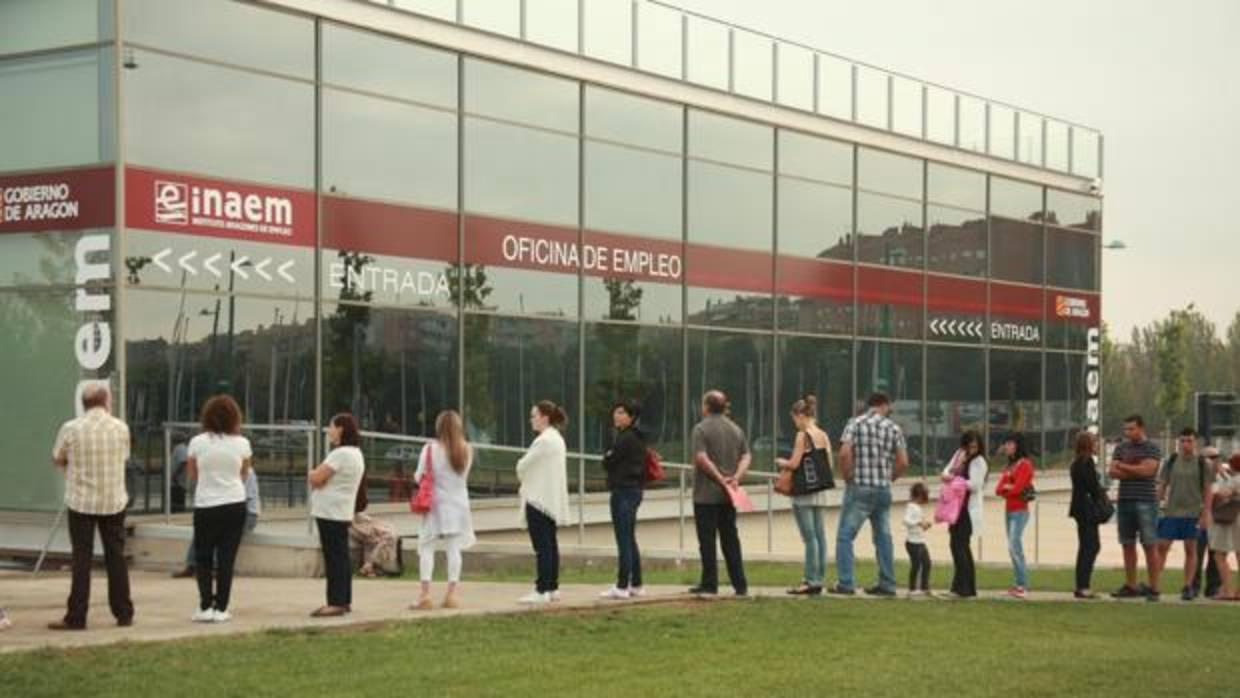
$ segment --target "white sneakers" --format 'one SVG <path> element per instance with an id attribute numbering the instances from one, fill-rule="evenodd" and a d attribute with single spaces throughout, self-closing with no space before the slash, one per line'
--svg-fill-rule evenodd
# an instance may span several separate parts
<path id="1" fill-rule="evenodd" d="M 0 630 L 6 630 L 12 627 L 12 623 L 9 617 L 7 612 L 5 608 L 0 608 Z"/>
<path id="2" fill-rule="evenodd" d="M 553 592 L 541 592 L 533 591 L 517 599 L 518 603 L 530 605 L 544 605 L 553 602 Z"/>
<path id="3" fill-rule="evenodd" d="M 226 611 L 219 611 L 213 608 L 203 610 L 201 609 L 195 611 L 191 617 L 192 622 L 205 623 L 224 623 L 230 621 L 232 617 L 230 612 Z"/>
<path id="4" fill-rule="evenodd" d="M 598 594 L 601 598 L 611 600 L 627 600 L 631 598 L 631 592 L 627 589 L 622 589 L 614 586 Z"/>

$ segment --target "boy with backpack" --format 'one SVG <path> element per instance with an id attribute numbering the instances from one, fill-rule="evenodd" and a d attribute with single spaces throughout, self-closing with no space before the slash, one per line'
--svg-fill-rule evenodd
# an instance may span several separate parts
<path id="1" fill-rule="evenodd" d="M 1157 479 L 1159 500 L 1162 504 L 1162 511 L 1157 525 L 1159 566 L 1165 568 L 1167 555 L 1175 541 L 1182 541 L 1185 549 L 1184 580 L 1181 597 L 1184 601 L 1191 601 L 1196 595 L 1195 579 L 1198 569 L 1197 561 L 1199 532 L 1209 524 L 1205 521 L 1205 503 L 1210 494 L 1210 486 L 1213 480 L 1208 463 L 1197 453 L 1196 432 L 1187 426 L 1179 436 L 1177 453 L 1166 459 L 1159 470 Z"/>

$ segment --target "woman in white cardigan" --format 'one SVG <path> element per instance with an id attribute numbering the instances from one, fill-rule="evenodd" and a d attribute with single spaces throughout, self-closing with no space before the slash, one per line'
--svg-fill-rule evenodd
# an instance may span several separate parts
<path id="1" fill-rule="evenodd" d="M 416 611 L 433 609 L 430 590 L 434 567 L 434 557 L 437 550 L 446 551 L 448 587 L 442 606 L 449 609 L 460 607 L 457 592 L 462 570 L 462 551 L 473 546 L 476 541 L 472 520 L 468 491 L 468 479 L 472 463 L 472 449 L 466 441 L 461 416 L 455 410 L 445 410 L 436 417 L 436 439 L 425 446 L 414 479 L 421 484 L 429 470 L 433 490 L 430 511 L 423 516 L 419 537 L 419 567 L 422 595 L 413 607 Z"/>
<path id="2" fill-rule="evenodd" d="M 971 549 L 971 537 L 981 537 L 983 522 L 983 508 L 984 486 L 988 471 L 988 465 L 982 453 L 982 438 L 978 432 L 970 429 L 962 435 L 959 449 L 942 473 L 942 480 L 946 483 L 957 477 L 968 478 L 967 502 L 955 524 L 949 526 L 950 544 L 954 570 L 950 593 L 959 598 L 968 598 L 977 596 L 975 567 Z"/>
<path id="3" fill-rule="evenodd" d="M 561 432 L 568 424 L 563 408 L 550 401 L 543 400 L 532 406 L 529 417 L 531 428 L 538 434 L 527 452 L 517 463 L 516 472 L 519 481 L 523 523 L 527 525 L 537 561 L 537 574 L 535 590 L 519 599 L 520 603 L 543 604 L 558 599 L 559 556 L 556 527 L 569 521 L 566 460 L 566 446 Z"/>

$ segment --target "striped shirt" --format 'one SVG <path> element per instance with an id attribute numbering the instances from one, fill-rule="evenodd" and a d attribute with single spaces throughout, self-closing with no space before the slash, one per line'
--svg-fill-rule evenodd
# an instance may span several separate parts
<path id="1" fill-rule="evenodd" d="M 130 439 L 129 430 L 125 423 L 111 415 L 104 408 L 93 408 L 77 419 L 68 421 L 60 428 L 52 453 L 54 461 L 67 460 L 65 495 L 65 505 L 74 512 L 93 515 L 109 515 L 125 510 L 128 500 L 125 479 L 125 465 L 130 453 Z"/>
<path id="2" fill-rule="evenodd" d="M 852 482 L 857 485 L 882 488 L 889 488 L 891 484 L 895 454 L 906 449 L 905 437 L 897 422 L 870 409 L 866 414 L 851 418 L 844 429 L 841 442 L 852 446 L 854 464 L 854 476 Z"/>
<path id="3" fill-rule="evenodd" d="M 1112 459 L 1128 465 L 1136 465 L 1145 460 L 1151 459 L 1161 463 L 1161 451 L 1155 443 L 1147 439 L 1141 442 L 1123 441 L 1113 450 Z M 1157 473 L 1147 478 L 1133 479 L 1124 479 L 1119 481 L 1119 501 L 1138 501 L 1157 502 Z"/>

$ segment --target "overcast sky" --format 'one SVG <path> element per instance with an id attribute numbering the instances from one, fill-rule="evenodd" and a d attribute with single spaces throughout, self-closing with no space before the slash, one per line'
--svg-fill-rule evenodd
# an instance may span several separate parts
<path id="1" fill-rule="evenodd" d="M 1235 171 L 1240 164 L 1240 0 L 1195 0 L 1179 3 L 1144 0 L 1043 0 L 1034 3 L 1008 0 L 761 0 L 679 0 L 681 6 L 852 58 L 1097 128 L 1105 134 L 1105 238 L 1123 240 L 1129 249 L 1104 252 L 1104 320 L 1124 339 L 1134 327 L 1193 301 L 1224 331 L 1240 304 L 1240 178 Z"/>

